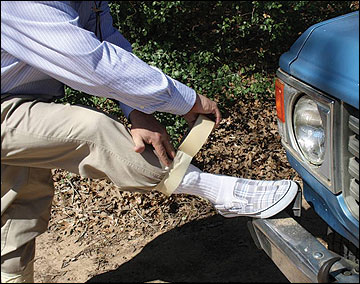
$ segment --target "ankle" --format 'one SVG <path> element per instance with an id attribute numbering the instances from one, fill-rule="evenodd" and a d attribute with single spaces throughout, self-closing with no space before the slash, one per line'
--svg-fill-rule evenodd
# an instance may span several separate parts
<path id="1" fill-rule="evenodd" d="M 209 200 L 212 204 L 216 204 L 218 198 L 223 186 L 223 176 L 213 174 L 205 173 L 196 167 L 192 165 L 190 165 L 183 179 L 178 187 L 174 192 L 174 194 L 178 194 L 183 193 L 199 196 Z"/>

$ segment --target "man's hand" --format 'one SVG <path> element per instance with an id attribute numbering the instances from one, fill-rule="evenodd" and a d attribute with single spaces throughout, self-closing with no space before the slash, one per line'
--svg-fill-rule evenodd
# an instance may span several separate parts
<path id="1" fill-rule="evenodd" d="M 190 111 L 186 114 L 184 115 L 184 119 L 186 120 L 190 127 L 192 127 L 199 114 L 213 114 L 215 117 L 215 128 L 219 125 L 222 118 L 219 110 L 217 104 L 213 101 L 209 99 L 204 96 L 200 95 L 197 94 L 196 101 L 194 105 Z"/>
<path id="2" fill-rule="evenodd" d="M 166 166 L 170 166 L 171 162 L 170 159 L 174 159 L 175 155 L 175 150 L 173 146 L 170 141 L 170 138 L 165 129 L 151 114 L 146 114 L 136 110 L 134 110 L 130 113 L 129 118 L 132 125 L 131 129 L 131 133 L 133 140 L 135 144 L 134 151 L 138 153 L 142 153 L 145 149 L 145 144 L 151 144 L 154 148 L 157 155 L 160 161 Z"/>

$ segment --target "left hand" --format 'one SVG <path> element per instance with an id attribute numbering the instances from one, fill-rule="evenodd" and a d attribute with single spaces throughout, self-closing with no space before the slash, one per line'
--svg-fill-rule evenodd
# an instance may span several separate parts
<path id="1" fill-rule="evenodd" d="M 199 114 L 211 114 L 215 116 L 215 127 L 218 127 L 222 118 L 220 111 L 216 103 L 213 101 L 202 95 L 196 94 L 196 99 L 195 103 L 192 108 L 188 113 L 184 115 L 185 120 L 186 120 L 190 127 L 192 127 Z"/>
<path id="2" fill-rule="evenodd" d="M 171 162 L 175 156 L 175 150 L 173 146 L 170 141 L 170 137 L 166 131 L 165 127 L 158 122 L 153 115 L 143 113 L 137 110 L 134 110 L 130 113 L 129 118 L 132 125 L 131 129 L 131 133 L 133 140 L 135 144 L 134 151 L 138 153 L 142 153 L 145 149 L 145 144 L 151 144 L 154 148 L 157 155 L 160 161 L 166 166 L 170 166 Z"/>

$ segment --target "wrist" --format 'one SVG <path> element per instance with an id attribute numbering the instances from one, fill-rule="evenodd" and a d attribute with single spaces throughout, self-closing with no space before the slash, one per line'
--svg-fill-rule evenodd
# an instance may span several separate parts
<path id="1" fill-rule="evenodd" d="M 134 123 L 138 117 L 142 116 L 140 115 L 145 115 L 145 113 L 143 113 L 135 109 L 131 111 L 128 117 L 129 121 L 132 123 Z"/>
<path id="2" fill-rule="evenodd" d="M 200 98 L 198 94 L 195 94 L 196 97 L 194 103 L 192 107 L 188 113 L 197 113 L 199 108 Z"/>

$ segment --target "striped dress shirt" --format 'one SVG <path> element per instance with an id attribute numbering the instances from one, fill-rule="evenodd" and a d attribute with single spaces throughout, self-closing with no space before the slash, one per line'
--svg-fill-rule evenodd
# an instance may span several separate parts
<path id="1" fill-rule="evenodd" d="M 126 116 L 134 109 L 147 113 L 158 111 L 181 115 L 186 114 L 192 107 L 195 102 L 196 95 L 194 90 L 165 74 L 160 70 L 147 64 L 132 53 L 131 45 L 113 26 L 109 7 L 106 1 L 2 1 L 1 6 L 1 94 L 29 94 L 41 96 L 62 96 L 64 92 L 64 84 L 82 92 L 101 97 L 105 97 L 117 100 Z M 96 2 L 98 6 L 102 2 L 100 19 L 103 43 L 95 36 L 96 21 L 96 14 L 93 9 Z"/>

